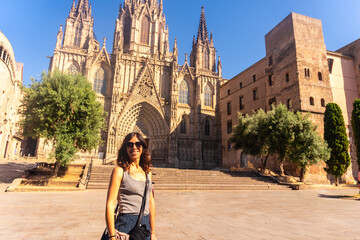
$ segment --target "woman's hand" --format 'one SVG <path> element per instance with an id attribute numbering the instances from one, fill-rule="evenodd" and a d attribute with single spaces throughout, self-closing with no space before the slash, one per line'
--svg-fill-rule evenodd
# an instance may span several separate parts
<path id="1" fill-rule="evenodd" d="M 157 240 L 156 235 L 155 237 L 155 233 L 152 233 L 151 236 L 151 240 Z"/>

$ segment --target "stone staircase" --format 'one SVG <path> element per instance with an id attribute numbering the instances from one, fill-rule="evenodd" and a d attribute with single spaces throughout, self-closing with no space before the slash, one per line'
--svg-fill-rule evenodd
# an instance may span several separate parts
<path id="1" fill-rule="evenodd" d="M 270 178 L 258 176 L 258 174 L 250 170 L 246 170 L 239 172 L 230 172 L 206 170 L 185 170 L 169 168 L 155 168 L 153 171 L 153 180 L 155 190 L 290 190 L 289 186 L 279 185 Z M 94 165 L 92 169 L 87 189 L 94 190 L 107 189 L 109 183 L 111 172 L 114 167 L 113 165 L 109 166 L 98 166 Z"/>

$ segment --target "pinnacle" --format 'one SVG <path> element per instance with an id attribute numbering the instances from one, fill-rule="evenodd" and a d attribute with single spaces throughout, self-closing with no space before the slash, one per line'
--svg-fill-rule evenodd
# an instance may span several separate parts
<path id="1" fill-rule="evenodd" d="M 206 19 L 205 15 L 204 6 L 202 6 L 202 10 L 200 20 L 199 27 L 198 31 L 197 42 L 201 41 L 202 42 L 208 41 L 208 32 L 206 23 Z"/>

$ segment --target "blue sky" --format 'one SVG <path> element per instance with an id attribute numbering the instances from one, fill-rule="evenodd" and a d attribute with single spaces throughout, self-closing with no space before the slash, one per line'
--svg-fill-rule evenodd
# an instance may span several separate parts
<path id="1" fill-rule="evenodd" d="M 205 6 L 206 19 L 209 32 L 213 33 L 215 46 L 222 61 L 224 78 L 231 78 L 247 68 L 265 56 L 265 47 L 264 36 L 291 12 L 294 12 L 322 20 L 326 47 L 330 50 L 334 51 L 360 37 L 360 0 L 354 0 L 228 0 L 224 1 L 206 0 L 184 0 L 180 1 L 164 0 L 164 12 L 166 16 L 170 34 L 170 48 L 172 49 L 175 36 L 178 40 L 179 54 L 179 63 L 183 63 L 185 53 L 190 53 L 192 44 L 192 38 L 197 32 L 201 10 L 201 6 Z M 39 78 L 41 72 L 48 69 L 49 61 L 47 57 L 52 55 L 55 46 L 57 31 L 68 15 L 73 0 L 0 0 L 0 29 L 11 42 L 14 49 L 16 61 L 24 63 L 24 84 L 29 84 L 31 77 Z M 94 29 L 101 44 L 103 38 L 107 37 L 107 50 L 111 51 L 114 28 L 119 6 L 125 0 L 89 0 L 92 4 L 95 23 Z"/>

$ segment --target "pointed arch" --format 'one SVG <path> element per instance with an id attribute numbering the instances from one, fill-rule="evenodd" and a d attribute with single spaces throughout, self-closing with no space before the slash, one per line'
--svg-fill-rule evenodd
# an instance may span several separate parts
<path id="1" fill-rule="evenodd" d="M 80 68 L 79 70 L 78 64 L 73 62 L 67 69 L 67 73 L 74 76 L 80 73 Z"/>
<path id="2" fill-rule="evenodd" d="M 143 44 L 149 45 L 150 27 L 150 20 L 147 16 L 143 16 L 142 20 L 141 21 L 141 30 L 140 39 L 140 43 Z"/>
<path id="3" fill-rule="evenodd" d="M 208 85 L 210 84 L 206 84 L 204 88 L 204 105 L 207 107 L 212 107 L 213 97 L 212 99 L 213 93 L 212 88 Z"/>
<path id="4" fill-rule="evenodd" d="M 132 20 L 130 16 L 126 16 L 125 18 L 124 25 L 124 45 L 126 45 L 130 43 L 131 37 L 131 30 Z"/>
<path id="5" fill-rule="evenodd" d="M 179 88 L 179 103 L 185 104 L 189 104 L 189 86 L 186 80 L 185 79 L 181 81 Z"/>
<path id="6" fill-rule="evenodd" d="M 101 68 L 98 68 L 96 72 L 95 72 L 93 88 L 96 93 L 99 93 L 103 95 L 106 95 L 107 75 L 105 70 L 103 67 L 99 67 Z"/>
<path id="7" fill-rule="evenodd" d="M 78 23 L 75 30 L 74 41 L 74 46 L 79 47 L 80 47 L 81 43 L 81 38 L 82 28 L 81 23 Z"/>

